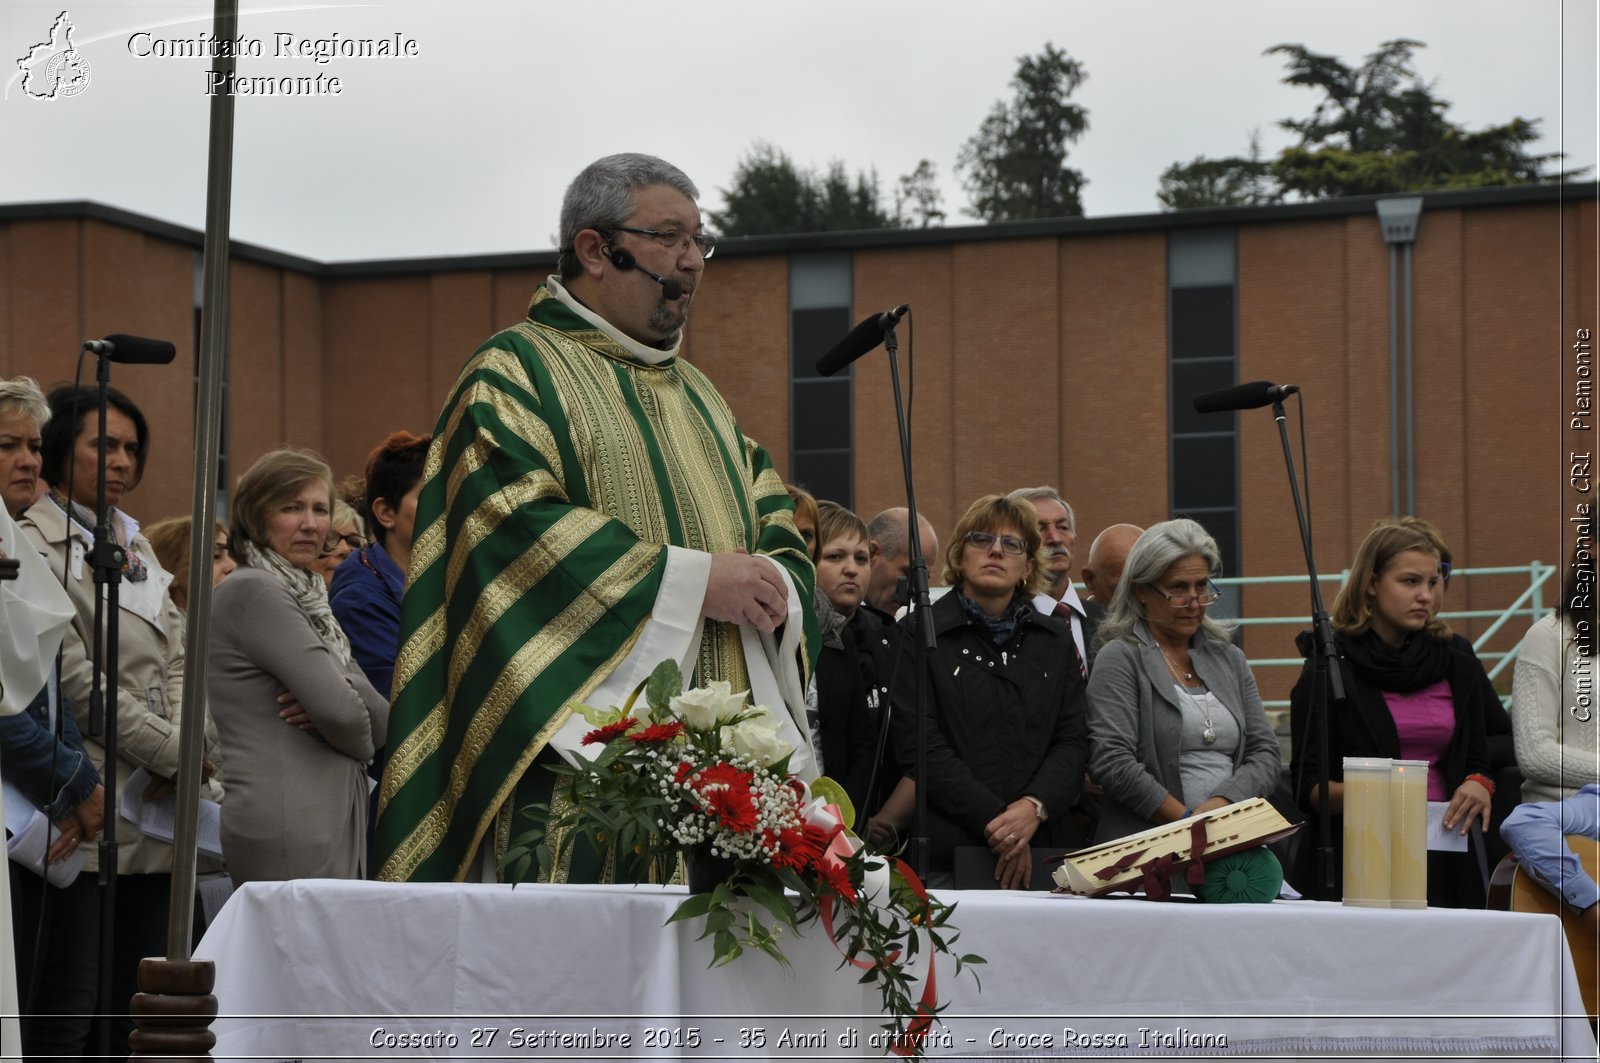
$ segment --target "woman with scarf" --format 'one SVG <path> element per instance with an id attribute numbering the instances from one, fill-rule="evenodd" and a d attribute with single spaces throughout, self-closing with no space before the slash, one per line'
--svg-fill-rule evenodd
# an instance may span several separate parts
<path id="1" fill-rule="evenodd" d="M 1220 553 L 1214 538 L 1193 520 L 1180 519 L 1155 524 L 1142 533 L 1128 555 L 1125 571 L 1097 633 L 1100 644 L 1090 682 L 1091 776 L 1103 786 L 1106 797 L 1095 840 L 1103 842 L 1273 792 L 1281 769 L 1281 752 L 1244 654 L 1231 642 L 1229 629 L 1206 613 L 1218 597 L 1211 580 L 1221 571 Z"/>
<path id="2" fill-rule="evenodd" d="M 1073 658 L 1071 631 L 1058 619 L 1034 611 L 1031 597 L 1044 583 L 1039 522 L 1031 503 L 993 494 L 976 500 L 957 524 L 944 552 L 944 579 L 952 587 L 929 610 L 937 645 L 928 660 L 924 699 L 930 884 L 955 885 L 957 862 L 964 868 L 993 862 L 992 882 L 1005 889 L 1027 889 L 1034 877 L 1035 854 L 1063 850 L 1079 842 L 1069 811 L 1080 795 L 1088 749 L 1084 686 L 1078 669 L 1062 665 Z M 915 764 L 916 675 L 909 666 L 894 675 L 895 755 L 904 768 Z M 908 639 L 916 629 L 908 619 L 899 626 L 898 636 Z M 970 886 L 964 869 L 960 886 Z"/>
<path id="3" fill-rule="evenodd" d="M 279 449 L 262 457 L 241 477 L 234 500 L 229 549 L 239 567 L 215 592 L 208 680 L 208 695 L 230 759 L 229 798 L 222 815 L 222 844 L 231 877 L 237 886 L 250 881 L 364 877 L 368 804 L 366 765 L 385 740 L 388 706 L 354 661 L 349 642 L 330 610 L 325 581 L 313 567 L 330 539 L 333 483 L 329 466 L 306 452 Z"/>
<path id="4" fill-rule="evenodd" d="M 41 431 L 41 460 L 48 493 L 28 508 L 19 524 L 59 582 L 62 578 L 76 614 L 61 648 L 60 694 L 76 715 L 86 749 L 109 790 L 122 788 L 139 768 L 151 779 L 142 794 L 146 801 L 170 800 L 175 791 L 180 742 L 179 712 L 184 688 L 184 616 L 167 594 L 172 577 L 162 567 L 138 523 L 122 509 L 125 496 L 141 482 L 149 454 L 150 432 L 142 411 L 121 392 L 109 388 L 105 433 L 99 430 L 97 389 L 86 385 L 56 388 L 49 396 L 50 418 Z M 145 835 L 124 818 L 116 824 L 117 878 L 111 1001 L 101 1003 L 111 1014 L 112 1054 L 126 1054 L 126 1037 L 133 1027 L 125 1006 L 135 992 L 138 963 L 145 956 L 165 955 L 174 850 L 170 843 Z M 108 772 L 103 741 L 88 734 L 96 587 L 92 558 L 99 477 L 98 449 L 102 437 L 105 445 L 104 489 L 109 531 L 124 551 L 119 588 L 117 674 L 109 680 L 115 699 L 117 761 Z M 215 734 L 207 719 L 201 797 L 221 801 L 222 791 L 214 766 L 220 766 Z M 87 864 L 78 881 L 97 879 L 99 850 L 87 846 Z M 202 855 L 196 867 L 215 871 L 217 864 Z"/>
<path id="5" fill-rule="evenodd" d="M 1363 541 L 1331 610 L 1346 699 L 1342 706 L 1330 706 L 1328 722 L 1328 803 L 1333 817 L 1332 840 L 1336 854 L 1342 851 L 1343 757 L 1378 757 L 1428 761 L 1428 802 L 1442 811 L 1443 827 L 1459 834 L 1488 827 L 1494 784 L 1488 775 L 1481 668 L 1476 659 L 1453 648 L 1449 629 L 1432 607 L 1441 582 L 1439 555 L 1423 530 L 1380 520 Z M 1482 908 L 1485 900 L 1483 876 L 1471 852 L 1428 852 L 1428 902 L 1431 907 Z M 1318 807 L 1321 767 L 1310 715 L 1313 687 L 1312 661 L 1308 661 L 1291 695 L 1296 788 L 1303 807 L 1313 813 Z M 1321 899 L 1339 899 L 1341 876 L 1335 875 L 1334 896 Z M 1311 650 L 1309 637 L 1301 635 L 1302 653 Z"/>

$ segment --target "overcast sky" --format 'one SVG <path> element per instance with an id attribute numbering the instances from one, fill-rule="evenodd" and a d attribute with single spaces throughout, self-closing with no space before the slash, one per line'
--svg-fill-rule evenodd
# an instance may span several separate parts
<path id="1" fill-rule="evenodd" d="M 241 76 L 337 76 L 340 95 L 238 99 L 233 237 L 324 261 L 549 249 L 563 186 L 589 160 L 614 151 L 641 150 L 673 160 L 700 184 L 705 208 L 716 208 L 738 160 L 757 139 L 782 147 L 802 166 L 876 167 L 886 191 L 924 156 L 936 163 L 951 224 L 971 224 L 953 167 L 959 147 L 1008 88 L 1018 58 L 1052 41 L 1085 65 L 1089 78 L 1075 98 L 1090 110 L 1090 127 L 1069 158 L 1088 178 L 1083 201 L 1089 216 L 1155 212 L 1158 174 L 1173 161 L 1243 152 L 1255 128 L 1269 154 L 1289 142 L 1275 121 L 1309 113 L 1315 94 L 1281 85 L 1283 61 L 1262 51 L 1292 41 L 1356 64 L 1382 40 L 1403 36 L 1426 42 L 1417 66 L 1454 105 L 1450 117 L 1473 128 L 1519 116 L 1543 119 L 1541 151 L 1566 150 L 1571 165 L 1596 165 L 1596 28 L 1594 0 L 1349 0 L 1336 4 L 1251 0 L 1112 2 L 1108 0 L 999 0 L 983 5 L 926 0 L 673 0 L 564 0 L 270 4 L 245 0 L 240 29 L 264 54 L 240 60 Z M 47 36 L 62 6 L 6 1 L 1 35 L 5 94 L 0 106 L 0 203 L 87 198 L 199 229 L 204 221 L 209 61 L 133 53 L 210 31 L 210 3 L 73 2 L 68 10 L 92 80 L 80 95 L 46 102 L 25 97 L 15 61 Z M 314 61 L 275 56 L 281 33 L 303 38 L 414 39 L 416 56 Z"/>

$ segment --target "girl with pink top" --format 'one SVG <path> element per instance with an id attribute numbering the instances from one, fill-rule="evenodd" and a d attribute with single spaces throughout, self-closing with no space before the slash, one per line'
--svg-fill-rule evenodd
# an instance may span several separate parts
<path id="1" fill-rule="evenodd" d="M 1342 758 L 1383 757 L 1429 761 L 1429 801 L 1444 803 L 1443 824 L 1449 831 L 1474 834 L 1466 852 L 1429 852 L 1428 895 L 1432 907 L 1481 908 L 1485 902 L 1484 879 L 1474 850 L 1481 851 L 1481 830 L 1488 828 L 1493 789 L 1485 744 L 1483 690 L 1478 661 L 1452 647 L 1450 630 L 1431 607 L 1440 585 L 1439 557 L 1427 536 L 1416 529 L 1380 520 L 1361 545 L 1331 611 L 1347 701 L 1329 707 L 1330 803 L 1335 818 L 1343 810 Z M 1303 806 L 1312 813 L 1317 807 L 1320 771 L 1310 717 L 1313 675 L 1309 660 L 1291 696 L 1295 786 Z M 1336 818 L 1333 832 L 1336 854 L 1343 831 Z M 1309 637 L 1302 635 L 1302 652 L 1311 650 Z"/>

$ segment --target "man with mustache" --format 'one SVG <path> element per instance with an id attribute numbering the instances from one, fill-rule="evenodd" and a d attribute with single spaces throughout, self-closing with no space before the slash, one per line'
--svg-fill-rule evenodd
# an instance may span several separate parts
<path id="1" fill-rule="evenodd" d="M 376 840 L 380 878 L 401 882 L 496 878 L 517 811 L 531 803 L 564 801 L 570 780 L 545 769 L 560 756 L 573 761 L 588 725 L 573 707 L 618 705 L 665 659 L 677 660 L 689 686 L 724 680 L 775 711 L 794 750 L 789 770 L 815 778 L 804 692 L 818 646 L 813 565 L 794 523 L 794 506 L 763 449 L 745 435 L 711 382 L 679 356 L 682 332 L 716 242 L 702 227 L 696 187 L 678 167 L 644 154 L 608 156 L 587 166 L 567 188 L 561 211 L 559 272 L 537 288 L 526 320 L 493 336 L 467 361 L 437 422 L 418 499 Z M 550 878 L 592 882 L 605 873 L 607 855 L 583 844 Z"/>
<path id="2" fill-rule="evenodd" d="M 1035 596 L 1033 604 L 1038 611 L 1059 616 L 1071 626 L 1078 659 L 1075 663 L 1086 678 L 1092 663 L 1094 635 L 1100 619 L 1104 614 L 1104 606 L 1081 600 L 1072 582 L 1073 550 L 1076 542 L 1075 521 L 1072 510 L 1052 486 L 1017 489 L 1009 497 L 1029 501 L 1038 512 L 1048 575 L 1050 582 L 1045 591 Z"/>

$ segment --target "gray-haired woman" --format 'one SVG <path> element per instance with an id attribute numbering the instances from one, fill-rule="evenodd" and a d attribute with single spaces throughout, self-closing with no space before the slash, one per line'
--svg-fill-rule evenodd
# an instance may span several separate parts
<path id="1" fill-rule="evenodd" d="M 1211 579 L 1221 568 L 1216 541 L 1195 521 L 1180 519 L 1154 525 L 1141 535 L 1129 555 L 1123 577 L 1099 631 L 1100 647 L 1089 682 L 1090 775 L 1104 787 L 1106 803 L 1095 840 L 1106 841 L 1254 797 L 1265 797 L 1275 789 L 1281 766 L 1280 746 L 1263 708 L 1256 685 L 1242 652 L 1230 642 L 1228 629 L 1205 614 L 1217 598 Z"/>

